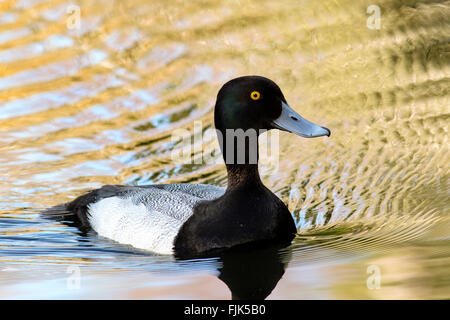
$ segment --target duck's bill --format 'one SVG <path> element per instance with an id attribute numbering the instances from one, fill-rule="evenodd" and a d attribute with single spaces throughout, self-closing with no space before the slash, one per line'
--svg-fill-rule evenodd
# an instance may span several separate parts
<path id="1" fill-rule="evenodd" d="M 313 123 L 307 120 L 302 117 L 290 107 L 286 103 L 282 102 L 282 112 L 280 116 L 271 123 L 276 128 L 285 131 L 291 132 L 306 138 L 310 138 L 324 136 L 330 136 L 331 133 L 329 129 L 326 128 Z"/>

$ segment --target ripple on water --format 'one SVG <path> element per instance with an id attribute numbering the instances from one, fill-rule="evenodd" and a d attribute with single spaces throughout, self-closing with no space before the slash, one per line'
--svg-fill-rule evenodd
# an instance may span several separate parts
<path id="1" fill-rule="evenodd" d="M 44 268 L 49 276 L 65 274 L 58 268 L 78 265 L 95 270 L 94 279 L 104 273 L 151 271 L 159 275 L 180 273 L 185 281 L 193 273 L 217 274 L 222 262 L 217 258 L 178 262 L 171 257 L 154 255 L 136 250 L 39 216 L 39 210 L 71 199 L 88 189 L 111 183 L 143 184 L 169 182 L 209 183 L 226 186 L 226 173 L 216 152 L 214 164 L 200 161 L 204 152 L 218 151 L 215 137 L 204 134 L 213 124 L 212 110 L 218 89 L 227 79 L 244 74 L 262 74 L 277 81 L 291 105 L 307 118 L 331 128 L 332 136 L 328 139 L 303 139 L 280 132 L 278 163 L 262 163 L 263 179 L 287 204 L 294 216 L 299 233 L 292 246 L 281 252 L 293 270 L 313 265 L 318 270 L 325 266 L 352 268 L 353 264 L 375 262 L 388 266 L 403 263 L 415 270 L 421 267 L 420 278 L 447 276 L 448 268 L 442 267 L 448 259 L 448 123 L 450 111 L 449 91 L 448 20 L 450 9 L 447 1 L 381 1 L 382 29 L 373 31 L 366 27 L 366 1 L 315 2 L 305 1 L 218 3 L 214 1 L 194 1 L 169 4 L 163 1 L 120 3 L 79 1 L 82 12 L 79 29 L 69 29 L 67 25 L 69 3 L 21 0 L 1 6 L 0 21 L 0 199 L 0 268 L 0 282 L 40 277 Z M 192 149 L 193 163 L 173 162 L 172 154 L 183 149 L 182 144 L 171 139 L 177 129 L 185 130 L 192 140 L 203 133 L 203 149 Z M 284 286 L 278 297 L 296 297 Z M 440 281 L 422 282 L 414 278 L 421 286 L 429 288 Z M 429 249 L 431 262 L 424 263 L 423 248 Z M 148 286 L 174 285 L 167 279 Z M 439 287 L 437 297 L 448 297 L 448 292 Z M 40 290 L 37 284 L 29 289 L 35 294 Z M 287 273 L 287 283 L 298 281 Z M 22 269 L 34 270 L 26 276 Z M 431 265 L 433 272 L 422 271 Z M 353 281 L 343 286 L 354 288 Z M 202 125 L 199 131 L 194 121 Z"/>

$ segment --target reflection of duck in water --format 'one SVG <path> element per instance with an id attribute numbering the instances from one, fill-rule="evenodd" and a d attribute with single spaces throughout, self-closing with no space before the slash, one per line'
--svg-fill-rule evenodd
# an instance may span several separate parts
<path id="1" fill-rule="evenodd" d="M 70 202 L 49 209 L 44 213 L 55 216 L 65 216 L 77 221 L 85 228 L 92 228 L 100 235 L 125 244 L 159 253 L 173 253 L 179 257 L 191 257 L 219 251 L 232 247 L 265 243 L 290 243 L 296 232 L 294 221 L 287 207 L 276 195 L 263 185 L 258 172 L 258 135 L 266 130 L 279 129 L 307 137 L 330 136 L 329 130 L 306 120 L 289 107 L 279 87 L 272 81 L 266 78 L 257 76 L 247 76 L 234 79 L 225 84 L 218 93 L 215 109 L 215 125 L 222 138 L 220 144 L 228 174 L 228 185 L 226 190 L 215 186 L 199 184 L 175 184 L 140 186 L 106 186 L 88 193 Z M 225 273 L 224 279 L 232 279 Z"/>
<path id="2" fill-rule="evenodd" d="M 290 255 L 280 255 L 280 246 L 271 246 L 266 248 L 259 248 L 250 250 L 228 251 L 220 255 L 220 262 L 223 264 L 217 269 L 220 272 L 219 277 L 230 289 L 233 300 L 261 300 L 266 298 L 273 290 L 283 275 L 286 267 L 290 259 Z"/>

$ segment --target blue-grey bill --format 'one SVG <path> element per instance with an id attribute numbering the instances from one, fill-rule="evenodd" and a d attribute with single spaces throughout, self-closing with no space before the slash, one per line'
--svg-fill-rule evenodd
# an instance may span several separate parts
<path id="1" fill-rule="evenodd" d="M 282 101 L 282 111 L 280 116 L 271 123 L 276 127 L 281 130 L 291 132 L 306 138 L 310 138 L 324 136 L 330 136 L 331 133 L 329 129 L 313 123 L 303 118 L 288 105 Z"/>

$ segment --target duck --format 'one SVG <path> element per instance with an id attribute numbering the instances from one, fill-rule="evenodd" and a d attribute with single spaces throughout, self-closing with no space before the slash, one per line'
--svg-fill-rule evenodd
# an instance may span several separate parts
<path id="1" fill-rule="evenodd" d="M 330 130 L 307 120 L 290 107 L 278 85 L 273 81 L 263 76 L 251 75 L 232 79 L 225 83 L 218 92 L 214 110 L 214 123 L 227 173 L 227 188 L 212 185 L 183 183 L 146 185 L 142 186 L 108 185 L 88 192 L 69 202 L 57 205 L 46 210 L 42 213 L 47 216 L 67 217 L 85 229 L 94 231 L 97 235 L 114 241 L 157 254 L 171 254 L 179 258 L 192 258 L 214 254 L 235 248 L 248 248 L 273 244 L 290 244 L 297 233 L 297 228 L 291 213 L 283 202 L 263 184 L 258 169 L 258 137 L 264 132 L 275 129 L 292 133 L 307 138 L 330 136 Z"/>

